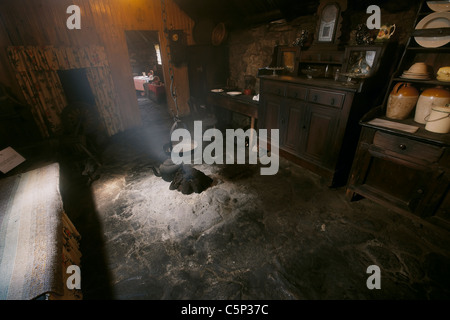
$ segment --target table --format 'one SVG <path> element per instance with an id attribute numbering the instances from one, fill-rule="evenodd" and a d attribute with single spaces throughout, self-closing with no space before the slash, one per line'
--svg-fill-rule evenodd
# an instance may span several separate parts
<path id="1" fill-rule="evenodd" d="M 145 91 L 144 86 L 144 84 L 154 79 L 151 78 L 146 76 L 136 76 L 134 77 L 133 77 L 135 89 L 139 91 Z"/>
<path id="2" fill-rule="evenodd" d="M 256 119 L 258 118 L 258 108 L 259 102 L 254 100 L 253 99 L 253 95 L 230 95 L 225 92 L 210 92 L 207 97 L 207 104 L 213 107 L 213 108 L 218 107 L 222 108 L 248 116 L 251 120 L 251 129 L 255 128 Z M 253 129 L 250 138 L 250 143 L 252 142 L 253 136 Z"/>

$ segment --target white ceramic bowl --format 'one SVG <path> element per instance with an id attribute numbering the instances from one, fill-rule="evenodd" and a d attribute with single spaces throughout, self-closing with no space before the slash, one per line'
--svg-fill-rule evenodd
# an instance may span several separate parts
<path id="1" fill-rule="evenodd" d="M 428 72 L 428 65 L 422 62 L 419 62 L 414 64 L 409 68 L 408 72 L 410 73 L 421 74 L 427 74 Z"/>

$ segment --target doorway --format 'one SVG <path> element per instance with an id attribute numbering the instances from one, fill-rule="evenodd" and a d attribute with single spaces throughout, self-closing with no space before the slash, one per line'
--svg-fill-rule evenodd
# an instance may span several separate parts
<path id="1" fill-rule="evenodd" d="M 165 91 L 163 87 L 157 87 L 164 83 L 163 70 L 160 51 L 159 32 L 150 30 L 126 30 L 125 33 L 130 61 L 130 65 L 132 72 L 137 96 L 145 96 L 151 100 L 159 104 L 163 104 L 166 103 Z M 142 77 L 148 76 L 150 72 L 155 79 L 154 81 L 151 76 L 148 80 Z M 151 83 L 155 85 L 150 88 L 144 83 Z"/>
<path id="2" fill-rule="evenodd" d="M 167 116 L 168 112 L 167 101 L 162 62 L 160 49 L 159 32 L 150 30 L 126 30 L 125 33 L 131 68 L 136 96 L 144 125 L 151 126 Z M 147 77 L 151 71 L 152 75 Z"/>
<path id="3" fill-rule="evenodd" d="M 61 84 L 66 95 L 67 101 L 69 104 L 73 103 L 82 102 L 94 106 L 95 104 L 95 98 L 92 91 L 87 77 L 85 68 L 78 68 L 80 69 L 59 70 L 57 71 Z"/>

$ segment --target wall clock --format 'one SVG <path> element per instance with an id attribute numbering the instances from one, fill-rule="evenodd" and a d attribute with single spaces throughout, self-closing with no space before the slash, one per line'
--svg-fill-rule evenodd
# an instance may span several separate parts
<path id="1" fill-rule="evenodd" d="M 186 37 L 183 30 L 168 30 L 168 36 L 170 48 L 171 60 L 174 65 L 178 67 L 186 61 L 186 47 L 187 45 L 186 41 Z"/>
<path id="2" fill-rule="evenodd" d="M 328 4 L 324 7 L 320 16 L 319 27 L 319 32 L 317 40 L 320 42 L 333 42 L 337 24 L 339 16 L 340 10 L 338 5 L 334 3 L 330 3 L 332 4 Z"/>
<path id="3" fill-rule="evenodd" d="M 168 32 L 168 36 L 170 43 L 170 45 L 183 44 L 184 46 L 185 42 L 185 37 L 183 31 L 184 30 L 169 30 Z"/>

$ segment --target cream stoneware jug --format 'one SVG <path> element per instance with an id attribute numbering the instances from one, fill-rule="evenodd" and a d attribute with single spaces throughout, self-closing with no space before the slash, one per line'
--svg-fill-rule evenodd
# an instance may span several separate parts
<path id="1" fill-rule="evenodd" d="M 444 106 L 450 102 L 450 90 L 445 89 L 441 86 L 437 86 L 437 87 L 425 89 L 421 94 L 418 99 L 415 112 L 414 121 L 418 123 L 425 124 L 426 122 L 425 118 L 430 115 L 432 107 L 437 106 Z"/>

